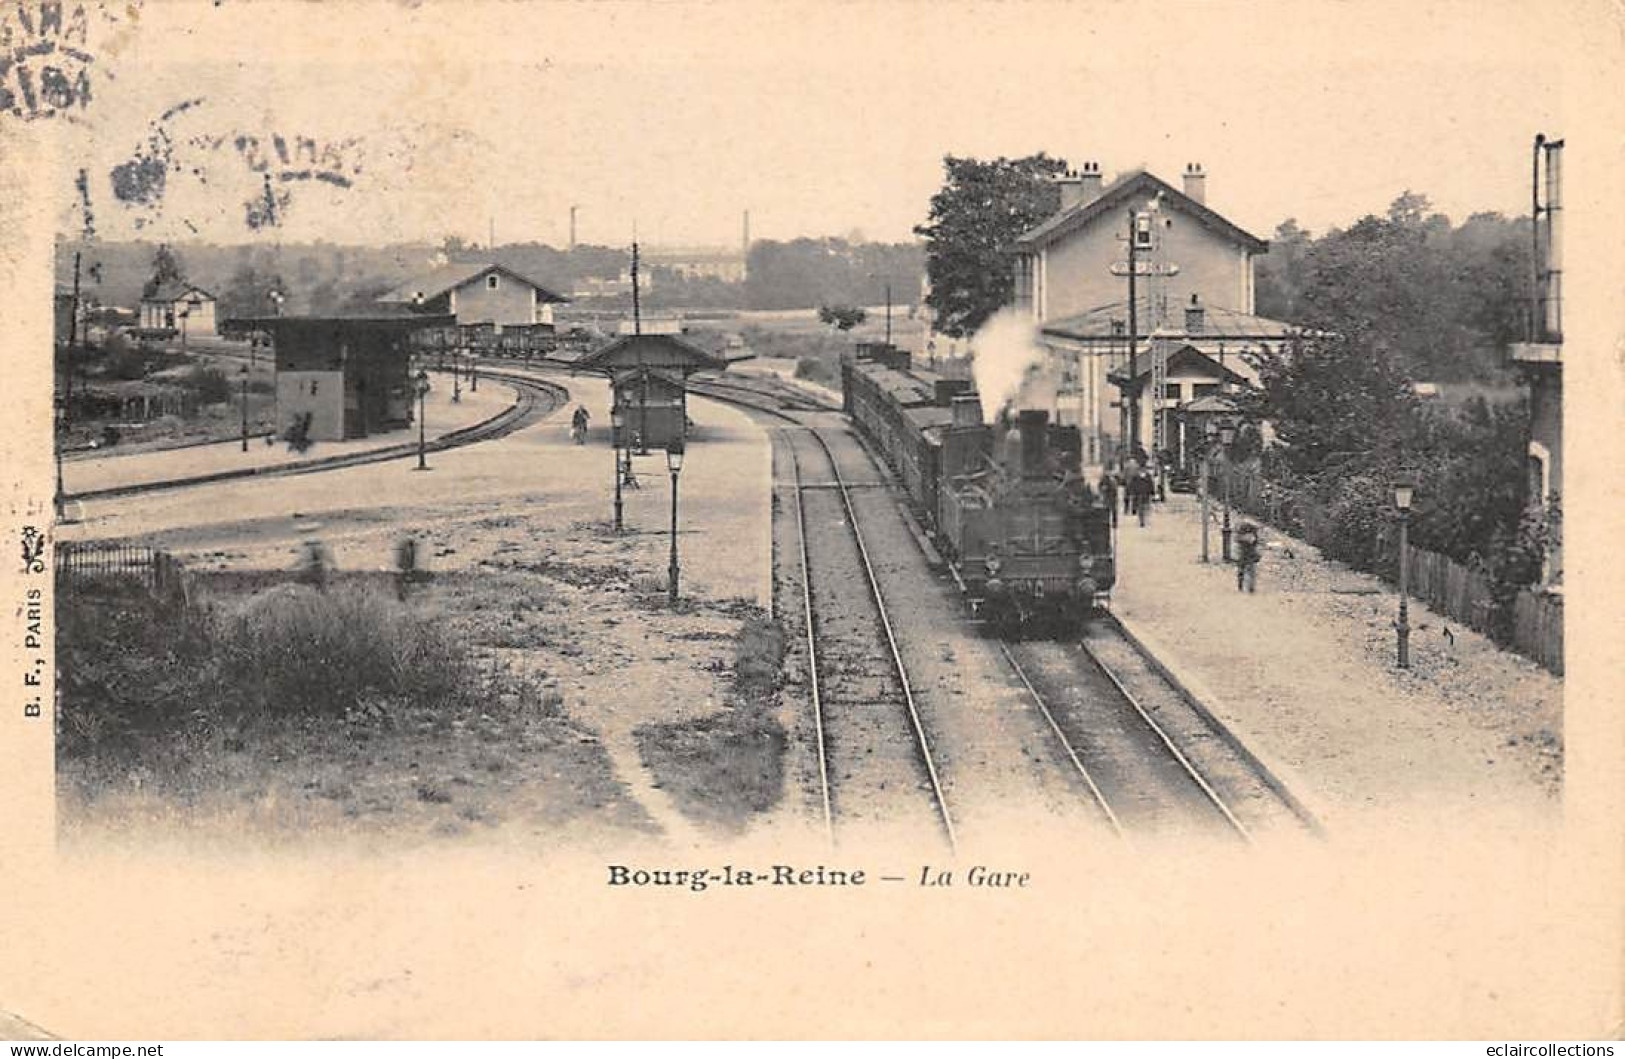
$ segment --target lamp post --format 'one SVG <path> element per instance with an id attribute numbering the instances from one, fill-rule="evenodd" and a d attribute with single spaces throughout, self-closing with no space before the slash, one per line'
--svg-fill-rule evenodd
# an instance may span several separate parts
<path id="1" fill-rule="evenodd" d="M 426 370 L 420 369 L 416 376 L 416 388 L 419 406 L 419 429 L 418 462 L 416 470 L 430 470 L 426 462 L 426 396 L 430 388 L 429 378 Z"/>
<path id="2" fill-rule="evenodd" d="M 241 451 L 247 453 L 249 448 L 249 419 L 248 412 L 249 390 L 249 368 L 246 364 L 240 368 L 241 392 Z"/>
<path id="3" fill-rule="evenodd" d="M 1397 664 L 1399 668 L 1409 668 L 1409 656 L 1408 643 L 1410 628 L 1408 621 L 1408 525 L 1415 484 L 1414 480 L 1407 474 L 1402 473 L 1393 482 L 1394 500 L 1399 516 L 1399 579 L 1400 600 L 1397 620 L 1395 624 L 1397 643 Z"/>
<path id="4" fill-rule="evenodd" d="M 462 354 L 460 350 L 455 352 L 453 356 L 452 371 L 454 383 L 454 387 L 452 399 L 453 403 L 460 403 L 461 391 L 461 374 L 459 370 L 459 365 Z"/>
<path id="5" fill-rule="evenodd" d="M 1210 458 L 1217 434 L 1217 427 L 1210 418 L 1205 425 L 1201 453 L 1199 473 L 1199 492 L 1201 508 L 1201 562 L 1210 563 L 1209 489 Z"/>
<path id="6" fill-rule="evenodd" d="M 612 407 L 611 415 L 612 429 L 612 447 L 614 459 L 614 528 L 616 533 L 621 533 L 623 529 L 623 498 L 622 494 L 624 471 L 622 463 L 622 435 L 625 417 L 622 409 L 617 405 Z"/>
<path id="7" fill-rule="evenodd" d="M 671 520 L 671 546 L 669 572 L 669 602 L 675 606 L 679 597 L 679 577 L 680 571 L 678 553 L 677 531 L 678 525 L 678 481 L 684 455 L 684 441 L 679 437 L 672 440 L 667 449 L 667 460 L 671 478 L 672 493 Z"/>
<path id="8" fill-rule="evenodd" d="M 1220 441 L 1222 447 L 1221 456 L 1223 471 L 1223 517 L 1221 531 L 1223 561 L 1232 562 L 1231 487 L 1230 447 L 1235 435 L 1235 426 L 1233 421 L 1227 420 L 1219 428 Z"/>

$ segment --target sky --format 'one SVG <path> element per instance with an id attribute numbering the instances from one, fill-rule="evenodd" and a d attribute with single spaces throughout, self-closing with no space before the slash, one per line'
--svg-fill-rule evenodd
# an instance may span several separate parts
<path id="1" fill-rule="evenodd" d="M 1113 173 L 1144 166 L 1174 183 L 1188 161 L 1207 169 L 1209 205 L 1263 238 L 1288 216 L 1315 232 L 1381 210 L 1406 188 L 1422 192 L 1457 221 L 1474 211 L 1526 212 L 1531 137 L 1563 132 L 1563 71 L 1549 58 L 1576 26 L 1531 3 L 1236 3 L 541 3 L 419 0 L 146 0 L 95 55 L 93 100 L 75 115 L 48 122 L 57 168 L 59 230 L 82 230 L 86 200 L 101 238 L 387 242 L 461 238 L 565 243 L 573 204 L 581 242 L 666 244 L 737 245 L 746 208 L 755 239 L 845 234 L 907 241 L 941 182 L 943 155 L 1020 156 L 1040 150 Z M 150 179 L 155 157 L 166 174 L 159 190 Z"/>

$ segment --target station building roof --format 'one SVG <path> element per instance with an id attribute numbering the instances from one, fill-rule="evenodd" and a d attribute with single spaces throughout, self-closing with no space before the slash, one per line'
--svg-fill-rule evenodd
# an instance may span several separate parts
<path id="1" fill-rule="evenodd" d="M 1218 306 L 1204 305 L 1200 329 L 1192 332 L 1175 332 L 1188 341 L 1233 340 L 1240 342 L 1281 341 L 1306 331 L 1291 324 Z M 1126 299 L 1047 323 L 1040 331 L 1045 336 L 1089 343 L 1127 340 L 1124 324 L 1128 317 L 1128 303 Z M 1149 318 L 1150 303 L 1145 299 L 1137 299 L 1142 321 Z M 1139 337 L 1143 343 L 1151 336 L 1143 331 Z"/>
<path id="2" fill-rule="evenodd" d="M 727 361 L 676 335 L 666 334 L 622 335 L 574 361 L 576 367 L 613 373 L 625 369 L 667 369 L 685 374 L 696 371 L 726 369 Z"/>
<path id="3" fill-rule="evenodd" d="M 1021 251 L 1036 251 L 1091 223 L 1095 219 L 1135 201 L 1143 201 L 1146 196 L 1160 192 L 1168 207 L 1185 213 L 1231 242 L 1257 254 L 1267 252 L 1269 243 L 1247 232 L 1212 209 L 1147 171 L 1140 169 L 1122 175 L 1093 199 L 1056 213 L 1019 237 L 1014 246 Z"/>

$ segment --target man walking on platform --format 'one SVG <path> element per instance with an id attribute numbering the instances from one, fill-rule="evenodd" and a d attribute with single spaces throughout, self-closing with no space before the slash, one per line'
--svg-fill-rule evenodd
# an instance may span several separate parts
<path id="1" fill-rule="evenodd" d="M 1147 527 L 1151 504 L 1155 493 L 1155 484 L 1149 469 L 1142 467 L 1136 474 L 1128 487 L 1132 500 L 1134 513 L 1138 515 L 1140 527 Z"/>

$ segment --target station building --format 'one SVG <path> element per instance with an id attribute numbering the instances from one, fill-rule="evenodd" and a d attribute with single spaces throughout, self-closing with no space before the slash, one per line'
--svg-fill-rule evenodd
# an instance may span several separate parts
<path id="1" fill-rule="evenodd" d="M 1288 324 L 1255 315 L 1255 262 L 1270 246 L 1207 205 L 1207 175 L 1198 164 L 1189 165 L 1178 188 L 1145 170 L 1134 170 L 1105 185 L 1099 165 L 1092 162 L 1060 178 L 1061 208 L 1015 243 L 1014 308 L 1034 325 L 1053 396 L 1052 421 L 1080 426 L 1086 463 L 1112 462 L 1124 446 L 1123 395 L 1127 386 L 1141 386 L 1139 445 L 1149 451 L 1172 448 L 1178 409 L 1192 401 L 1218 397 L 1257 382 L 1253 354 L 1284 342 L 1294 331 Z M 1129 312 L 1129 240 L 1134 240 L 1134 313 Z M 1135 377 L 1128 375 L 1130 326 L 1137 335 Z M 1143 228 L 1130 218 L 1135 212 L 1151 216 Z"/>

